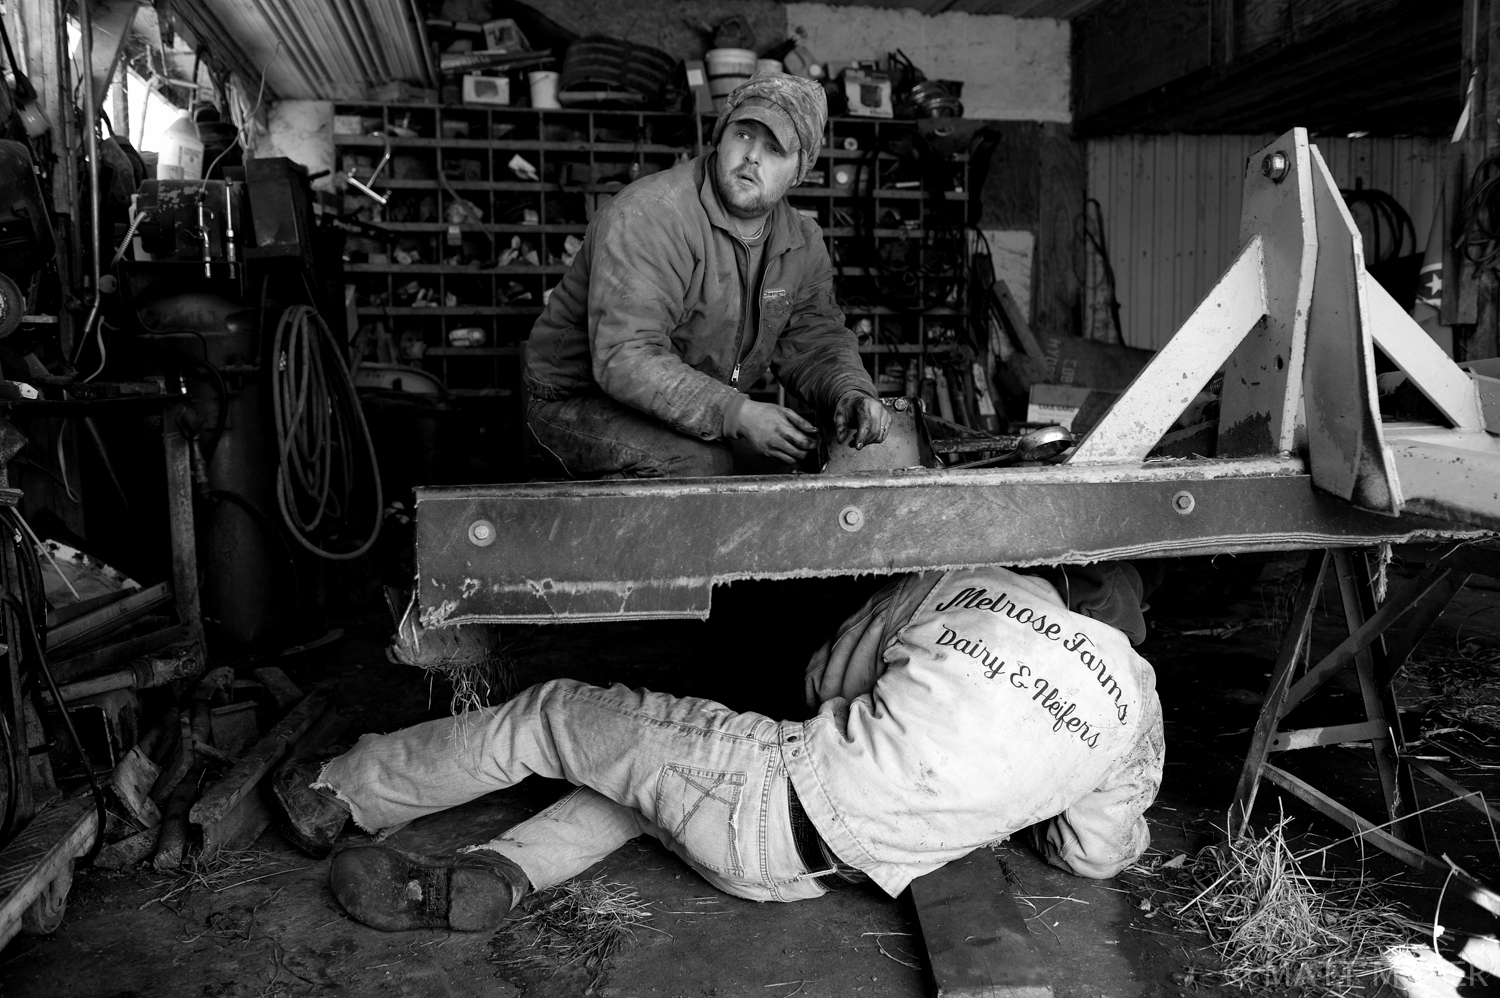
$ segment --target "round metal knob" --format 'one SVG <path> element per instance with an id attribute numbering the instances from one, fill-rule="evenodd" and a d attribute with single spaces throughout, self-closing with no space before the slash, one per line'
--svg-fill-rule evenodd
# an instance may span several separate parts
<path id="1" fill-rule="evenodd" d="M 476 546 L 483 547 L 491 545 L 495 541 L 497 533 L 493 524 L 489 520 L 479 519 L 470 524 L 468 531 L 468 539 Z"/>

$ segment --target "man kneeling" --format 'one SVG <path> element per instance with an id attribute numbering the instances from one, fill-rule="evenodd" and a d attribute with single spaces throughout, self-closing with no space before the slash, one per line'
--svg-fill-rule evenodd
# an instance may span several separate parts
<path id="1" fill-rule="evenodd" d="M 1109 878 L 1138 858 L 1150 841 L 1144 814 L 1159 787 L 1165 743 L 1153 669 L 1131 648 L 1145 636 L 1140 574 L 1124 563 L 1025 574 L 992 567 L 909 575 L 883 586 L 810 660 L 805 679 L 810 721 L 780 721 L 702 700 L 559 679 L 532 687 L 501 706 L 362 738 L 353 749 L 320 767 L 304 762 L 283 768 L 275 783 L 301 846 L 326 853 L 348 817 L 372 833 L 463 803 L 533 775 L 569 780 L 579 788 L 535 816 L 438 864 L 376 845 L 344 849 L 332 862 L 332 891 L 351 916 L 378 929 L 493 929 L 526 893 L 570 879 L 641 833 L 655 837 L 720 890 L 756 901 L 816 898 L 843 881 L 871 880 L 894 897 L 917 877 L 1024 828 L 1049 863 L 1084 877 Z"/>

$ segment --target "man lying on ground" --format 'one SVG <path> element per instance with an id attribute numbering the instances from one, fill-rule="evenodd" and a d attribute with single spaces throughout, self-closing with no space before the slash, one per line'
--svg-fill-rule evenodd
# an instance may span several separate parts
<path id="1" fill-rule="evenodd" d="M 1144 813 L 1159 788 L 1165 746 L 1152 666 L 1131 648 L 1145 638 L 1142 579 L 1132 565 L 1120 563 L 1022 573 L 994 567 L 901 576 L 881 589 L 812 657 L 805 674 L 810 720 L 781 721 L 700 699 L 556 680 L 533 686 L 503 705 L 361 738 L 353 749 L 326 763 L 294 762 L 274 782 L 300 846 L 325 855 L 348 819 L 377 834 L 537 775 L 569 781 L 579 787 L 537 815 L 437 863 L 377 845 L 344 849 L 333 858 L 330 885 L 353 918 L 378 929 L 491 930 L 526 894 L 572 878 L 642 833 L 657 838 L 716 888 L 757 901 L 812 899 L 845 882 L 870 880 L 894 897 L 912 880 L 980 847 L 1024 830 L 1049 863 L 1084 877 L 1108 878 L 1139 858 L 1150 840 Z"/>

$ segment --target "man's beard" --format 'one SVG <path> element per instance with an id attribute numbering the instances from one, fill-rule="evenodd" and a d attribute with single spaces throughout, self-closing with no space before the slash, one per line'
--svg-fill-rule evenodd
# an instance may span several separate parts
<path id="1" fill-rule="evenodd" d="M 761 185 L 757 190 L 748 191 L 735 185 L 736 173 L 728 170 L 720 163 L 715 173 L 715 182 L 721 202 L 729 214 L 742 219 L 758 218 L 769 213 L 785 192 L 776 192 L 773 196 L 765 187 L 764 173 L 754 177 Z"/>

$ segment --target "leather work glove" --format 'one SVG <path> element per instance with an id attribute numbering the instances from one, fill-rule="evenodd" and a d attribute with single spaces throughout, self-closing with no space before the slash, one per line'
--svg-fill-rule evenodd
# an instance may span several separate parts
<path id="1" fill-rule="evenodd" d="M 734 426 L 725 434 L 732 438 L 745 440 L 756 453 L 789 464 L 795 463 L 810 452 L 816 444 L 816 427 L 792 410 L 778 405 L 746 400 L 740 408 Z"/>
<path id="2" fill-rule="evenodd" d="M 837 440 L 860 450 L 867 444 L 884 442 L 891 424 L 891 414 L 879 400 L 858 392 L 851 392 L 841 397 L 836 404 L 834 412 L 834 429 Z"/>

